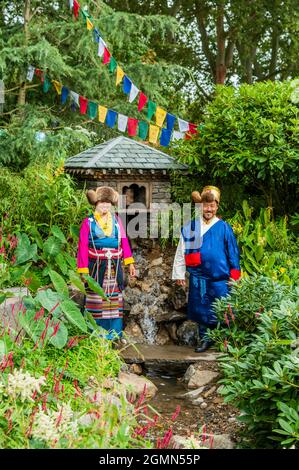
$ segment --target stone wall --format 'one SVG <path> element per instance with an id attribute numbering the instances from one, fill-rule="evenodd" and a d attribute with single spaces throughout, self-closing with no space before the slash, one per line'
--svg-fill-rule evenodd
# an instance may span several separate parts
<path id="1" fill-rule="evenodd" d="M 152 202 L 157 203 L 171 203 L 170 188 L 171 188 L 170 183 L 169 181 L 153 181 L 152 184 Z"/>

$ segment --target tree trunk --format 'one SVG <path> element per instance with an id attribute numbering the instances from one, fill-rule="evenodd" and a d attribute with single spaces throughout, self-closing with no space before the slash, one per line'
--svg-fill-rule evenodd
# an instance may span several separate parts
<path id="1" fill-rule="evenodd" d="M 224 84 L 226 76 L 227 69 L 225 59 L 225 43 L 224 20 L 224 5 L 221 1 L 217 8 L 217 22 L 216 26 L 217 36 L 217 46 L 216 69 L 216 75 L 215 80 L 216 84 Z"/>
<path id="2" fill-rule="evenodd" d="M 31 0 L 25 0 L 24 13 L 23 17 L 24 19 L 24 43 L 25 47 L 28 47 L 29 43 L 29 39 L 30 35 L 29 33 L 30 11 L 30 6 Z M 20 88 L 18 98 L 18 105 L 21 106 L 25 105 L 26 101 L 26 71 L 21 71 L 20 82 Z"/>

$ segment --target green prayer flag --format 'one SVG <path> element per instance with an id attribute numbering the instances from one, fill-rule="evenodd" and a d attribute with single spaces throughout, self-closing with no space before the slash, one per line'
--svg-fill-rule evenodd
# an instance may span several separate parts
<path id="1" fill-rule="evenodd" d="M 157 105 L 155 104 L 157 103 L 155 103 L 150 100 L 149 99 L 148 104 L 147 119 L 150 120 L 151 120 L 152 116 L 155 114 Z"/>
<path id="2" fill-rule="evenodd" d="M 111 56 L 110 58 L 109 67 L 109 71 L 113 73 L 116 70 L 117 64 L 116 60 Z"/>
<path id="3" fill-rule="evenodd" d="M 147 122 L 143 121 L 139 121 L 138 128 L 138 135 L 142 140 L 146 140 L 147 135 L 149 126 Z"/>
<path id="4" fill-rule="evenodd" d="M 47 76 L 45 74 L 43 84 L 43 90 L 46 94 L 48 92 L 51 87 L 51 83 Z"/>
<path id="5" fill-rule="evenodd" d="M 97 117 L 98 107 L 97 103 L 95 103 L 90 101 L 88 102 L 88 106 L 87 115 L 88 115 L 90 119 L 95 119 Z"/>

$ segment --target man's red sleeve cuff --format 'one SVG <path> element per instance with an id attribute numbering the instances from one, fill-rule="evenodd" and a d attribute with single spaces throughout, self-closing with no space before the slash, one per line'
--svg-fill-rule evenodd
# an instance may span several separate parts
<path id="1" fill-rule="evenodd" d="M 237 280 L 240 278 L 241 274 L 240 270 L 236 269 L 231 269 L 230 272 L 230 278 L 231 278 L 236 281 Z"/>

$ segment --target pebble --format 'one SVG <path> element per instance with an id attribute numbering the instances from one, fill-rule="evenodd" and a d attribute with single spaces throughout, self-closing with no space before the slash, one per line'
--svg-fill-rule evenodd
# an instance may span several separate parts
<path id="1" fill-rule="evenodd" d="M 203 409 L 207 408 L 207 406 L 208 406 L 206 402 L 202 402 L 200 405 L 200 408 Z"/>

